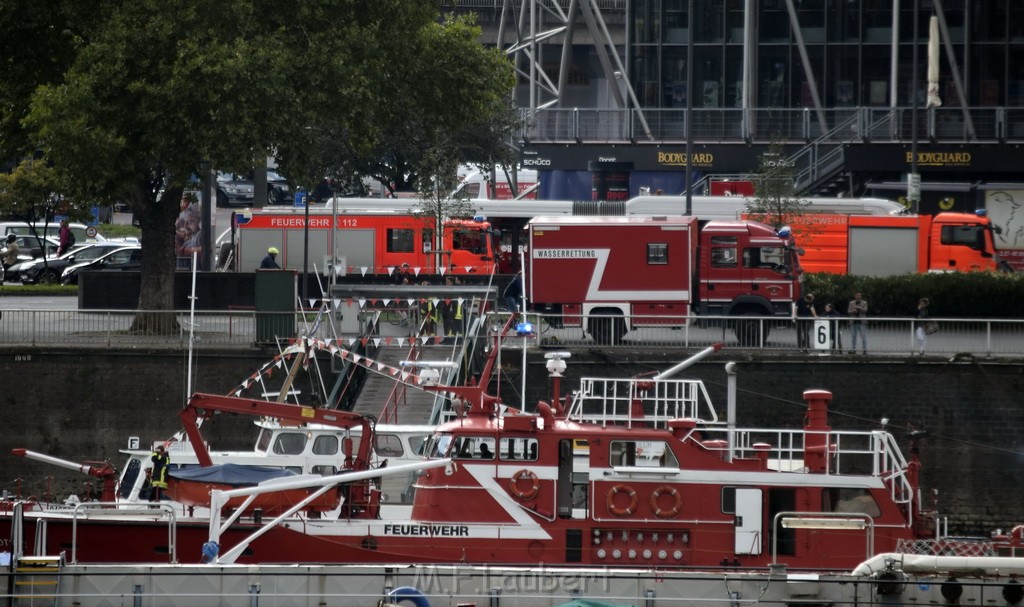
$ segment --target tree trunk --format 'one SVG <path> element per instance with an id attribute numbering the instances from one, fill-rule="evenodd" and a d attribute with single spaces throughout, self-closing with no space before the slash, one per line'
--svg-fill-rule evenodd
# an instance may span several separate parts
<path id="1" fill-rule="evenodd" d="M 181 187 L 164 190 L 161 200 L 155 201 L 140 193 L 141 200 L 133 201 L 140 224 L 142 244 L 141 284 L 138 310 L 131 328 L 131 332 L 153 335 L 172 335 L 181 331 L 176 317 L 169 312 L 174 309 L 174 274 L 176 267 L 174 252 L 174 224 L 182 191 Z"/>

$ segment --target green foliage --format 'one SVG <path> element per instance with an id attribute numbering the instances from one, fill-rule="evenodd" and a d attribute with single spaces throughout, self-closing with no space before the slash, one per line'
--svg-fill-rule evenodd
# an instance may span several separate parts
<path id="1" fill-rule="evenodd" d="M 293 185 L 312 187 L 325 175 L 374 174 L 399 184 L 415 173 L 426 150 L 442 147 L 444 159 L 455 151 L 498 149 L 503 141 L 490 142 L 500 128 L 514 80 L 513 69 L 501 53 L 478 44 L 479 30 L 466 18 L 439 19 L 437 4 L 426 0 L 306 0 L 295 4 L 254 0 L 196 0 L 188 3 L 159 0 L 99 0 L 92 2 L 11 0 L 0 15 L 5 34 L 0 61 L 0 130 L 3 151 L 21 156 L 40 149 L 52 167 L 64 198 L 96 202 L 127 201 L 140 222 L 144 249 L 140 310 L 169 309 L 172 303 L 173 227 L 182 190 L 204 166 L 244 173 L 273 155 Z"/>
<path id="2" fill-rule="evenodd" d="M 40 284 L 34 284 L 32 285 L 20 285 L 14 286 L 8 285 L 0 287 L 0 291 L 5 297 L 32 296 L 73 296 L 78 294 L 78 285 Z"/>
<path id="3" fill-rule="evenodd" d="M 930 299 L 930 316 L 953 318 L 1024 318 L 1024 309 L 1019 304 L 1024 298 L 1024 274 L 1009 274 L 978 272 L 955 273 L 909 274 L 891 277 L 867 277 L 829 274 L 804 274 L 803 292 L 813 294 L 819 308 L 830 302 L 841 312 L 845 313 L 846 305 L 859 290 L 869 303 L 871 316 L 888 317 L 906 317 L 915 315 L 918 300 L 924 296 Z"/>
<path id="4" fill-rule="evenodd" d="M 797 197 L 795 187 L 795 171 L 793 165 L 786 156 L 784 146 L 780 140 L 773 140 L 768 151 L 760 155 L 758 169 L 753 178 L 755 189 L 755 198 L 747 199 L 746 210 L 749 218 L 769 225 L 776 229 L 789 225 L 799 241 L 802 237 L 812 236 L 821 232 L 822 226 L 818 223 L 802 220 L 802 216 L 809 211 L 810 201 Z"/>
<path id="5" fill-rule="evenodd" d="M 364 175 L 372 176 L 397 190 L 408 189 L 426 190 L 442 179 L 454 178 L 454 166 L 462 162 L 509 162 L 513 151 L 508 145 L 518 117 L 510 101 L 515 79 L 511 64 L 497 49 L 483 47 L 478 41 L 480 30 L 469 17 L 448 17 L 439 23 L 433 22 L 419 29 L 402 50 L 402 59 L 386 66 L 380 78 L 375 81 L 377 105 L 369 116 L 377 129 L 368 147 L 344 149 L 343 163 Z"/>
<path id="6" fill-rule="evenodd" d="M 98 226 L 98 232 L 107 239 L 132 237 L 133 238 L 141 238 L 141 230 L 136 226 L 128 224 L 102 224 Z"/>

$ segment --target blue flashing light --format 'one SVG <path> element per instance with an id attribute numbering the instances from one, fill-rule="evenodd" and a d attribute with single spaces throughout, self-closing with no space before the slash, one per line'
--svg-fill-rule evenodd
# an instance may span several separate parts
<path id="1" fill-rule="evenodd" d="M 777 235 L 782 238 L 789 238 L 792 233 L 791 227 L 787 225 L 788 226 L 783 226 L 777 231 Z"/>
<path id="2" fill-rule="evenodd" d="M 485 215 L 480 214 L 473 216 L 473 221 L 478 223 L 482 223 L 487 221 L 487 219 Z"/>
<path id="3" fill-rule="evenodd" d="M 521 322 L 516 324 L 516 330 L 517 334 L 521 337 L 525 337 L 529 336 L 533 334 L 533 328 L 532 323 L 528 322 Z"/>
<path id="4" fill-rule="evenodd" d="M 986 209 L 984 209 L 980 208 L 975 210 L 975 215 L 978 217 L 984 217 L 988 214 L 987 213 Z"/>

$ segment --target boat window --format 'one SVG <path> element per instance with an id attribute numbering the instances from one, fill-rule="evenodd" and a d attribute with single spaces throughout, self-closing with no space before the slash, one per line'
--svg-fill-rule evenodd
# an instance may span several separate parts
<path id="1" fill-rule="evenodd" d="M 727 514 L 735 514 L 735 487 L 723 487 L 721 494 L 721 512 Z"/>
<path id="2" fill-rule="evenodd" d="M 612 441 L 609 448 L 610 458 L 610 463 L 613 467 L 618 466 L 644 467 L 655 468 L 679 468 L 678 462 L 668 445 L 665 441 Z"/>
<path id="3" fill-rule="evenodd" d="M 266 452 L 269 448 L 271 443 L 272 437 L 272 432 L 265 428 L 260 430 L 260 434 L 258 438 L 256 446 L 256 450 L 262 452 Z"/>
<path id="4" fill-rule="evenodd" d="M 408 445 L 411 453 L 420 456 L 424 455 L 426 446 L 429 440 L 429 436 L 425 435 L 414 436 L 408 437 Z"/>
<path id="5" fill-rule="evenodd" d="M 278 436 L 273 448 L 273 454 L 292 455 L 300 454 L 304 451 L 307 440 L 305 433 L 283 433 Z"/>
<path id="6" fill-rule="evenodd" d="M 399 457 L 403 455 L 403 451 L 401 439 L 398 435 L 392 434 L 378 434 L 375 438 L 375 451 L 378 456 L 385 457 Z"/>
<path id="7" fill-rule="evenodd" d="M 495 439 L 492 437 L 457 437 L 452 452 L 452 457 L 458 459 L 485 459 L 490 460 L 494 459 L 495 445 Z"/>
<path id="8" fill-rule="evenodd" d="M 856 488 L 825 488 L 823 492 L 822 508 L 823 512 L 846 513 L 861 513 L 873 517 L 881 516 L 881 510 L 871 494 L 866 489 Z"/>
<path id="9" fill-rule="evenodd" d="M 446 456 L 452 440 L 451 435 L 443 434 L 433 436 L 429 439 L 426 451 L 429 457 L 434 458 L 442 458 Z"/>
<path id="10" fill-rule="evenodd" d="M 283 469 L 291 472 L 296 475 L 302 475 L 303 473 L 301 466 L 287 466 L 283 468 Z"/>
<path id="11" fill-rule="evenodd" d="M 339 451 L 339 440 L 337 436 L 331 435 L 321 435 L 315 439 L 313 447 L 313 453 L 316 455 L 336 455 Z"/>
<path id="12" fill-rule="evenodd" d="M 326 465 L 318 465 L 311 468 L 311 473 L 322 476 L 331 476 L 338 474 L 336 466 Z"/>
<path id="13" fill-rule="evenodd" d="M 502 438 L 500 443 L 501 447 L 499 452 L 501 460 L 510 461 L 536 461 L 538 458 L 538 441 L 534 438 Z"/>

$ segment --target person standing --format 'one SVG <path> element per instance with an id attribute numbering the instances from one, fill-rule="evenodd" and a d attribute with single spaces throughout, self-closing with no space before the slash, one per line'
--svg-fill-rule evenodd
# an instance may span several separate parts
<path id="1" fill-rule="evenodd" d="M 919 355 L 923 355 L 925 349 L 927 336 L 927 326 L 929 322 L 929 298 L 921 298 L 918 303 L 917 308 L 917 317 L 918 321 L 916 324 L 915 333 L 917 341 Z"/>
<path id="2" fill-rule="evenodd" d="M 163 445 L 158 445 L 151 455 L 152 467 L 150 479 L 151 489 L 150 501 L 155 502 L 159 502 L 162 497 L 162 492 L 167 489 L 167 476 L 170 462 L 170 458 Z"/>
<path id="3" fill-rule="evenodd" d="M 3 256 L 2 265 L 4 271 L 1 275 L 3 276 L 3 280 L 7 280 L 6 272 L 14 265 L 19 263 L 20 248 L 17 242 L 17 235 L 12 233 L 7 235 L 6 240 L 6 249 Z"/>
<path id="4" fill-rule="evenodd" d="M 522 283 L 522 273 L 520 270 L 506 287 L 503 293 L 504 302 L 509 311 L 514 312 L 518 310 L 522 297 L 523 292 Z"/>
<path id="5" fill-rule="evenodd" d="M 856 292 L 853 300 L 849 302 L 847 314 L 850 318 L 851 336 L 851 347 L 850 354 L 855 353 L 857 345 L 857 340 L 858 334 L 861 338 L 862 353 L 866 355 L 866 319 L 868 312 L 868 302 L 862 298 L 862 293 Z"/>
<path id="6" fill-rule="evenodd" d="M 267 254 L 260 263 L 259 269 L 281 269 L 276 261 L 276 257 L 279 253 L 279 250 L 275 247 L 269 247 Z"/>
<path id="7" fill-rule="evenodd" d="M 68 251 L 74 243 L 74 239 L 67 220 L 63 219 L 60 223 L 60 227 L 58 232 L 59 246 L 58 244 L 57 257 Z"/>
<path id="8" fill-rule="evenodd" d="M 797 336 L 798 348 L 807 351 L 810 346 L 810 337 L 813 325 L 813 319 L 817 317 L 816 310 L 814 304 L 814 295 L 807 293 L 797 303 L 796 311 L 797 319 Z"/>
<path id="9" fill-rule="evenodd" d="M 841 330 L 839 319 L 842 315 L 836 310 L 831 303 L 827 303 L 824 308 L 823 317 L 829 320 L 829 326 L 831 338 L 831 349 L 838 352 L 842 351 Z"/>

